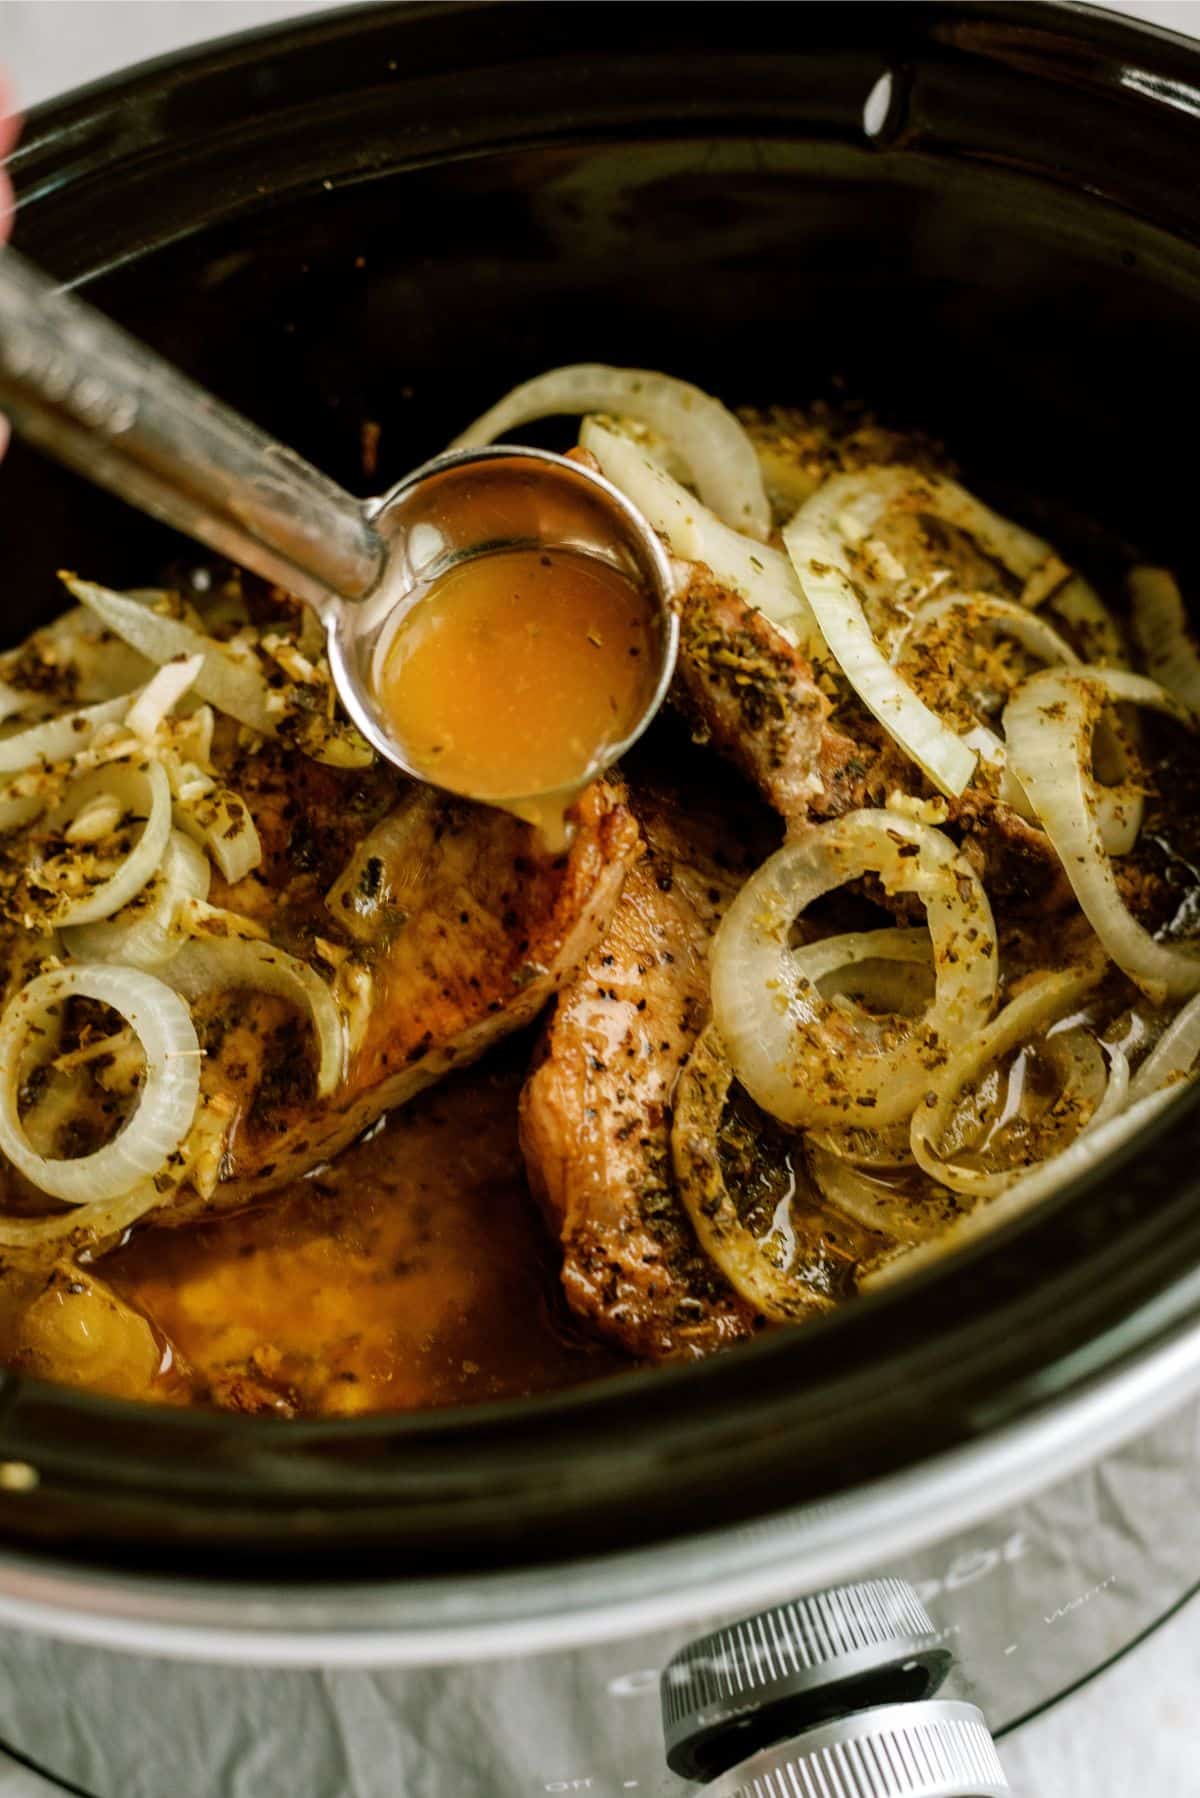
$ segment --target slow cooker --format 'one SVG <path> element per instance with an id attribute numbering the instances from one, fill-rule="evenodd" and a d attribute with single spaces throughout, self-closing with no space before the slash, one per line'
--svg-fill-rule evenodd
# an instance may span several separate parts
<path id="1" fill-rule="evenodd" d="M 982 1798 L 1002 1787 L 991 1742 L 1126 1650 L 1200 1584 L 1200 1233 L 1195 1091 L 1099 1173 L 972 1250 L 798 1332 L 778 1330 L 709 1362 L 620 1375 L 555 1397 L 406 1416 L 293 1423 L 125 1404 L 4 1374 L 0 1406 L 0 1739 L 12 1752 L 88 1798 L 524 1797 L 543 1792 Z M 1091 519 L 1191 578 L 1197 569 L 1192 439 L 1200 392 L 1194 333 L 1200 310 L 1200 51 L 1084 6 L 990 4 L 378 6 L 314 17 L 150 65 L 35 111 L 15 160 L 18 245 L 344 483 L 359 486 L 362 421 L 380 422 L 378 489 L 438 448 L 484 403 L 533 369 L 582 358 L 667 367 L 741 402 L 854 395 L 951 443 L 975 488 L 1050 530 L 1086 563 Z M 180 542 L 14 445 L 0 475 L 5 631 L 14 639 L 58 606 L 53 570 L 66 564 L 133 586 L 181 554 Z"/>

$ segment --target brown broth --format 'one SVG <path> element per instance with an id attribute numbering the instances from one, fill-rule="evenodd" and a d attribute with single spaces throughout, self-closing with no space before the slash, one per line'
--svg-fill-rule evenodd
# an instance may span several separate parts
<path id="1" fill-rule="evenodd" d="M 531 1394 L 570 1385 L 630 1365 L 627 1359 L 577 1332 L 562 1297 L 553 1248 L 524 1183 L 515 1122 L 521 1070 L 481 1070 L 451 1081 L 393 1115 L 329 1166 L 283 1190 L 258 1209 L 199 1227 L 146 1229 L 96 1269 L 117 1293 L 145 1314 L 174 1352 L 175 1366 L 157 1394 L 167 1400 L 313 1415 L 406 1410 Z"/>
<path id="2" fill-rule="evenodd" d="M 647 704 L 654 678 L 650 611 L 645 597 L 623 572 L 596 557 L 569 550 L 533 548 L 484 554 L 465 561 L 443 576 L 407 615 L 388 652 L 380 686 L 380 703 L 412 764 L 440 785 L 497 801 L 580 788 L 611 750 L 629 735 Z"/>

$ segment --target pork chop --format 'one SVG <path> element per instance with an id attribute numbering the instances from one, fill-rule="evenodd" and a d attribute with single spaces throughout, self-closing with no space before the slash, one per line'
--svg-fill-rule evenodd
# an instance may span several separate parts
<path id="1" fill-rule="evenodd" d="M 639 842 L 635 822 L 612 788 L 597 782 L 579 800 L 571 848 L 563 855 L 548 854 L 533 828 L 502 812 L 461 802 L 425 787 L 410 788 L 358 846 L 354 864 L 367 891 L 343 891 L 332 915 L 324 897 L 350 846 L 363 836 L 363 815 L 354 816 L 353 786 L 298 754 L 285 760 L 264 750 L 235 775 L 264 841 L 263 866 L 233 889 L 214 889 L 213 899 L 269 925 L 272 941 L 340 980 L 352 969 L 350 1047 L 343 1079 L 328 1097 L 316 1098 L 308 1025 L 279 998 L 251 991 L 223 992 L 198 1001 L 194 1009 L 205 1057 L 202 1091 L 232 1114 L 219 1181 L 207 1197 L 185 1185 L 151 1215 L 158 1224 L 178 1224 L 243 1205 L 330 1158 L 377 1119 L 532 1020 L 604 934 Z"/>
<path id="2" fill-rule="evenodd" d="M 563 1250 L 563 1283 L 569 1303 L 582 1318 L 641 1358 L 697 1357 L 752 1333 L 756 1317 L 704 1255 L 674 1188 L 670 1147 L 672 1100 L 678 1076 L 709 1014 L 707 951 L 722 912 L 768 845 L 739 840 L 735 809 L 634 786 L 629 794 L 646 850 L 629 874 L 609 930 L 562 993 L 544 1035 L 540 1056 L 521 1096 L 520 1130 L 528 1177 Z"/>
<path id="3" fill-rule="evenodd" d="M 808 659 L 767 619 L 697 566 L 688 587 L 682 617 L 676 699 L 699 741 L 709 742 L 739 767 L 789 826 L 836 817 L 856 808 L 883 806 L 895 791 L 932 798 L 936 791 L 876 720 L 850 694 L 841 694 L 836 710 L 820 687 Z M 988 888 L 1014 906 L 1059 909 L 1072 903 L 1071 889 L 1048 837 L 983 786 L 973 786 L 946 807 L 946 818 Z"/>

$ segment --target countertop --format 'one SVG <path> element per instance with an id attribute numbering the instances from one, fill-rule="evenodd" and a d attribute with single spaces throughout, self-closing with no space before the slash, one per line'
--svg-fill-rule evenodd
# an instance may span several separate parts
<path id="1" fill-rule="evenodd" d="M 1121 1662 L 1002 1743 L 1002 1757 L 1018 1798 L 1190 1798 L 1200 1790 L 1200 1601 L 1195 1601 Z M 0 0 L 0 57 L 24 106 L 135 61 L 294 14 L 321 10 L 329 0 Z M 1115 9 L 1200 37 L 1200 0 L 1131 0 Z M 0 1757 L 0 1798 L 50 1798 L 61 1790 Z M 296 1798 L 336 1798 L 335 1794 L 298 1794 Z"/>

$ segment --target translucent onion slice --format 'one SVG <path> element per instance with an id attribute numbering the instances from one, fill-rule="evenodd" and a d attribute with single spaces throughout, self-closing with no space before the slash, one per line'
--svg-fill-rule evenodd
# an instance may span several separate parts
<path id="1" fill-rule="evenodd" d="M 1073 575 L 1049 597 L 1047 608 L 1066 624 L 1082 647 L 1082 659 L 1089 664 L 1125 669 L 1129 666 L 1128 650 L 1121 628 L 1094 588 L 1081 576 Z M 1040 600 L 1023 596 L 1026 605 L 1040 604 Z"/>
<path id="2" fill-rule="evenodd" d="M 136 690 L 152 676 L 155 667 L 97 621 L 85 606 L 73 606 L 36 630 L 19 648 L 0 655 L 0 669 L 19 675 L 28 656 L 69 675 L 73 699 L 82 706 L 117 698 Z M 22 704 L 44 706 L 44 695 L 36 692 L 21 693 Z"/>
<path id="3" fill-rule="evenodd" d="M 929 1086 L 929 1070 L 985 1023 L 995 996 L 998 951 L 990 905 L 977 875 L 949 839 L 935 829 L 887 811 L 862 810 L 800 833 L 761 867 L 742 888 L 719 928 L 711 957 L 713 1015 L 735 1073 L 761 1107 L 788 1124 L 882 1127 L 908 1114 Z M 888 893 L 913 893 L 926 907 L 936 978 L 934 1000 L 920 1019 L 875 1017 L 844 998 L 825 999 L 804 972 L 788 939 L 796 917 L 820 895 L 869 872 L 878 873 Z"/>
<path id="4" fill-rule="evenodd" d="M 97 615 L 108 628 L 158 666 L 180 659 L 201 658 L 201 666 L 193 681 L 198 696 L 261 734 L 275 735 L 275 726 L 267 703 L 270 690 L 263 675 L 251 657 L 241 655 L 187 623 L 153 609 L 148 602 L 63 573 L 61 577 L 71 593 Z"/>
<path id="5" fill-rule="evenodd" d="M 902 465 L 873 466 L 829 478 L 801 507 L 794 522 L 802 520 L 830 544 L 845 546 L 866 539 L 893 510 L 934 517 L 968 535 L 982 553 L 1008 571 L 1028 591 L 1050 591 L 1046 577 L 1057 583 L 1071 574 L 1049 545 L 1041 538 L 997 514 L 953 480 Z"/>
<path id="6" fill-rule="evenodd" d="M 1067 1148 L 1012 1183 L 1000 1196 L 977 1207 L 933 1239 L 890 1260 L 866 1274 L 859 1281 L 860 1291 L 888 1284 L 950 1254 L 1007 1223 L 1099 1165 L 1140 1132 L 1174 1100 L 1180 1088 L 1173 1086 L 1148 1094 L 1098 1126 L 1081 1134 Z"/>
<path id="7" fill-rule="evenodd" d="M 1177 582 L 1166 569 L 1142 565 L 1131 572 L 1128 583 L 1132 604 L 1133 634 L 1146 663 L 1148 673 L 1196 716 L 1200 718 L 1200 657 L 1189 628 L 1187 614 Z"/>
<path id="8" fill-rule="evenodd" d="M 933 951 L 928 931 L 918 928 L 887 928 L 871 931 L 858 931 L 820 939 L 794 951 L 797 968 L 813 985 L 820 986 L 845 971 L 867 961 L 894 961 L 904 964 L 931 965 Z"/>
<path id="9" fill-rule="evenodd" d="M 977 1081 L 986 1068 L 1000 1056 L 1028 1041 L 1077 1004 L 1102 978 L 1106 964 L 1098 955 L 1079 968 L 1048 974 L 1025 988 L 1002 1009 L 998 1016 L 960 1047 L 933 1079 L 912 1117 L 910 1135 L 913 1158 L 933 1180 L 955 1192 L 976 1197 L 995 1195 L 1009 1186 L 1026 1168 L 992 1171 L 958 1163 L 945 1157 L 938 1149 L 965 1088 Z M 1082 1119 L 1082 1128 L 1094 1113 L 1094 1108 Z"/>
<path id="10" fill-rule="evenodd" d="M 965 609 L 988 622 L 1000 634 L 1009 636 L 1048 665 L 1080 666 L 1081 658 L 1055 628 L 1025 605 L 984 594 L 953 595 L 936 598 L 919 607 L 897 640 L 891 660 L 898 663 L 910 641 L 953 610 Z M 1120 780 L 1110 784 L 1092 781 L 1103 843 L 1109 854 L 1120 855 L 1130 852 L 1139 833 L 1144 808 L 1142 791 L 1132 775 L 1133 755 L 1122 728 L 1105 720 L 1097 727 L 1097 744 L 1121 771 Z M 1006 746 L 987 726 L 981 725 L 977 733 L 967 733 L 963 739 L 979 750 L 980 758 L 1001 771 L 1000 797 L 1031 822 L 1036 816 L 1018 780 L 1007 766 Z"/>
<path id="11" fill-rule="evenodd" d="M 1191 716 L 1155 682 L 1122 671 L 1087 667 L 1064 673 L 1047 669 L 1022 685 L 1005 709 L 1004 722 L 1010 764 L 1059 857 L 1081 907 L 1111 959 L 1157 1003 L 1169 995 L 1182 996 L 1200 989 L 1200 951 L 1157 942 L 1132 916 L 1120 896 L 1098 824 L 1090 767 L 1092 734 L 1105 700 L 1124 701 L 1162 711 L 1191 727 Z"/>
<path id="12" fill-rule="evenodd" d="M 200 1049 L 188 1006 L 160 980 L 140 970 L 77 964 L 35 976 L 9 1003 L 0 1019 L 0 1151 L 38 1189 L 73 1206 L 121 1198 L 160 1174 L 189 1131 L 199 1098 Z M 45 1030 L 47 1016 L 73 996 L 87 997 L 111 1008 L 126 1021 L 142 1045 L 146 1065 L 145 1082 L 135 1111 L 112 1141 L 92 1154 L 73 1159 L 52 1159 L 36 1154 L 22 1125 L 19 1109 L 24 1053 L 30 1037 Z"/>
<path id="13" fill-rule="evenodd" d="M 360 942 L 368 945 L 403 925 L 420 893 L 428 871 L 426 867 L 429 818 L 421 789 L 414 788 L 406 802 L 395 807 L 356 846 L 343 870 L 325 897 L 325 905 L 339 926 Z"/>
<path id="14" fill-rule="evenodd" d="M 61 1257 L 63 1243 L 68 1239 L 77 1251 L 88 1244 L 107 1244 L 115 1241 L 151 1210 L 165 1203 L 173 1189 L 172 1185 L 162 1187 L 152 1179 L 140 1182 L 127 1193 L 115 1199 L 96 1199 L 45 1217 L 17 1218 L 0 1218 L 0 1247 L 15 1253 L 41 1251 Z"/>
<path id="15" fill-rule="evenodd" d="M 923 1241 L 945 1225 L 949 1203 L 945 1198 L 912 1203 L 902 1191 L 897 1191 L 885 1181 L 866 1174 L 844 1157 L 810 1139 L 808 1145 L 809 1163 L 815 1183 L 828 1203 L 836 1210 L 871 1230 L 900 1242 L 913 1243 Z"/>
<path id="16" fill-rule="evenodd" d="M 178 954 L 182 945 L 174 926 L 181 902 L 189 898 L 206 899 L 211 879 L 211 865 L 201 850 L 180 831 L 170 833 L 160 869 L 127 906 L 103 921 L 69 927 L 61 931 L 64 945 L 77 959 L 123 964 L 144 969 L 157 968 Z"/>
<path id="17" fill-rule="evenodd" d="M 1081 659 L 1057 630 L 1038 614 L 1016 602 L 981 593 L 954 594 L 934 598 L 917 607 L 895 641 L 891 658 L 894 665 L 901 659 L 910 641 L 955 610 L 966 610 L 985 621 L 999 634 L 1011 637 L 1030 653 L 1049 665 L 1078 663 Z"/>
<path id="18" fill-rule="evenodd" d="M 1069 1096 L 1071 1102 L 1086 1105 L 1089 1126 L 1107 1097 L 1110 1083 L 1110 1064 L 1101 1043 L 1082 1023 L 1072 1023 L 1064 1026 L 1052 1026 L 1045 1032 L 1040 1048 L 1043 1058 L 1055 1068 L 1060 1082 L 1060 1096 L 1053 1107 L 1056 1111 Z"/>
<path id="19" fill-rule="evenodd" d="M 653 371 L 581 363 L 550 370 L 514 388 L 456 438 L 450 448 L 473 448 L 504 439 L 508 433 L 540 418 L 603 412 L 627 415 L 642 422 L 664 437 L 687 467 L 703 502 L 729 525 L 762 541 L 770 534 L 771 516 L 757 455 L 744 426 L 721 403 L 690 383 Z"/>
<path id="20" fill-rule="evenodd" d="M 1129 1061 L 1123 1050 L 1115 1045 L 1103 1044 L 1103 1049 L 1108 1059 L 1108 1077 L 1103 1096 L 1086 1127 L 1087 1131 L 1095 1130 L 1123 1111 L 1131 1098 L 1131 1073 Z"/>
<path id="21" fill-rule="evenodd" d="M 42 768 L 27 771 L 0 785 L 0 835 L 15 830 L 36 818 L 61 791 L 61 781 Z"/>
<path id="22" fill-rule="evenodd" d="M 741 1220 L 722 1173 L 718 1135 L 733 1072 L 721 1052 L 719 1038 L 711 1025 L 699 1037 L 676 1087 L 672 1131 L 672 1155 L 678 1191 L 703 1249 L 737 1292 L 762 1315 L 777 1321 L 801 1321 L 830 1308 L 830 1299 L 799 1281 L 775 1263 Z"/>
<path id="23" fill-rule="evenodd" d="M 1140 1066 L 1130 1085 L 1130 1101 L 1135 1102 L 1191 1073 L 1200 1050 L 1200 993 L 1179 1011 Z"/>
<path id="24" fill-rule="evenodd" d="M 191 765 L 175 763 L 168 768 L 174 796 L 173 819 L 176 827 L 208 851 L 226 883 L 234 886 L 260 865 L 262 860 L 261 840 L 249 809 L 240 796 Z"/>
<path id="25" fill-rule="evenodd" d="M 241 935 L 245 922 L 233 914 L 206 907 L 207 918 L 194 906 L 184 906 L 186 928 L 204 933 L 191 938 L 163 970 L 163 978 L 190 1000 L 214 990 L 243 988 L 268 992 L 291 1002 L 310 1017 L 317 1048 L 317 1094 L 326 1098 L 343 1080 L 346 1058 L 346 1030 L 329 986 L 305 963 L 268 942 Z"/>
<path id="26" fill-rule="evenodd" d="M 114 761 L 89 771 L 71 782 L 58 806 L 48 815 L 47 831 L 67 836 L 64 848 L 31 869 L 31 883 L 48 894 L 41 921 L 55 927 L 89 924 L 110 917 L 133 899 L 160 867 L 171 830 L 171 794 L 166 772 L 158 761 L 148 758 L 137 761 Z M 110 801 L 113 818 L 131 814 L 139 820 L 137 841 L 109 878 L 94 878 L 87 873 L 88 856 L 94 852 L 86 841 L 70 842 L 70 834 L 88 807 Z M 78 895 L 71 891 L 73 884 L 82 886 Z"/>
<path id="27" fill-rule="evenodd" d="M 594 419 L 586 419 L 580 434 L 580 444 L 596 457 L 603 473 L 644 515 L 678 558 L 704 564 L 722 586 L 738 593 L 788 637 L 816 658 L 827 658 L 828 652 L 795 572 L 785 555 L 730 528 L 660 467 L 640 446 Z"/>
<path id="28" fill-rule="evenodd" d="M 891 667 L 872 634 L 852 570 L 840 541 L 807 516 L 808 510 L 821 496 L 822 488 L 783 531 L 784 542 L 824 640 L 845 677 L 864 704 L 939 790 L 949 797 L 958 797 L 971 782 L 978 755 L 920 699 L 910 685 Z"/>
<path id="29" fill-rule="evenodd" d="M 204 658 L 199 654 L 180 658 L 166 664 L 158 670 L 130 705 L 125 721 L 127 728 L 148 743 L 153 741 L 167 715 L 198 678 L 204 665 Z"/>
<path id="30" fill-rule="evenodd" d="M 859 1168 L 887 1171 L 913 1167 L 907 1117 L 876 1131 L 859 1125 L 841 1128 L 817 1128 L 806 1133 L 806 1144 L 818 1147 Z"/>
<path id="31" fill-rule="evenodd" d="M 4 738 L 0 738 L 0 773 L 17 772 L 37 764 L 69 760 L 92 743 L 101 726 L 122 721 L 129 707 L 133 695 L 127 695 L 55 717 Z"/>

